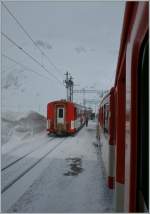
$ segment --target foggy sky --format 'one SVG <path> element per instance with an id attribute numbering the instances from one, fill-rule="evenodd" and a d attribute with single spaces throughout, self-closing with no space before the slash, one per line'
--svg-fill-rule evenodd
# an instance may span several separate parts
<path id="1" fill-rule="evenodd" d="M 33 55 L 37 59 L 44 64 L 44 66 L 57 76 L 62 81 L 63 81 L 66 70 L 70 72 L 74 78 L 75 84 L 79 84 L 78 88 L 84 88 L 82 87 L 101 89 L 109 89 L 113 84 L 115 76 L 122 26 L 125 2 L 42 2 L 35 2 L 22 2 L 3 2 L 17 18 L 43 51 L 48 55 L 51 60 L 59 69 L 60 73 L 43 58 L 39 52 L 7 12 L 2 5 L 2 31 Z M 30 59 L 10 44 L 6 39 L 2 38 L 2 52 L 31 67 L 37 70 L 42 74 L 48 76 L 43 70 Z M 61 87 L 55 92 L 57 97 L 65 95 L 65 90 L 63 86 Z M 60 84 L 50 76 L 49 76 L 52 79 L 49 83 L 49 89 L 53 90 L 51 83 Z M 2 68 L 5 69 L 9 66 L 9 62 L 5 63 L 2 63 Z M 44 84 L 41 79 L 41 84 Z"/>

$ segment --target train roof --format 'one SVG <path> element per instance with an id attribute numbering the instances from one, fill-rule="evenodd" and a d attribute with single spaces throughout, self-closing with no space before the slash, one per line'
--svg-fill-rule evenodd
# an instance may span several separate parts
<path id="1" fill-rule="evenodd" d="M 102 99 L 100 103 L 100 106 L 107 100 L 110 95 L 110 91 L 106 94 L 105 95 Z"/>
<path id="2" fill-rule="evenodd" d="M 109 97 L 109 95 L 110 97 L 113 92 L 114 94 L 114 87 L 112 87 L 108 93 L 104 95 L 99 105 L 101 106 L 102 104 L 107 102 Z"/>
<path id="3" fill-rule="evenodd" d="M 66 99 L 59 99 L 61 100 L 56 100 L 48 103 L 48 104 L 53 103 L 69 103 L 74 105 L 79 108 L 82 108 L 87 109 L 87 107 L 73 102 L 65 100 Z"/>

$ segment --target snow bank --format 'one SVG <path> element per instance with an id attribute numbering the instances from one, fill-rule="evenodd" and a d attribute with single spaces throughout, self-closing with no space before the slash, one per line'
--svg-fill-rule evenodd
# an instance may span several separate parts
<path id="1" fill-rule="evenodd" d="M 33 111 L 25 112 L 25 113 L 6 111 L 8 112 L 2 112 L 2 122 L 1 120 L 2 128 L 2 144 L 6 143 L 11 139 L 9 138 L 16 137 L 22 139 L 40 132 L 46 129 L 46 118 L 38 113 Z"/>

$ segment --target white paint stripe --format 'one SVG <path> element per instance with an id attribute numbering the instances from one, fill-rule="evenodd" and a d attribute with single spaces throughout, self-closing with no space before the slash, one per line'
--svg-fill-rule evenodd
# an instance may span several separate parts
<path id="1" fill-rule="evenodd" d="M 49 120 L 47 120 L 47 130 L 49 127 Z"/>
<path id="2" fill-rule="evenodd" d="M 73 119 L 71 122 L 71 129 L 74 129 L 75 127 L 75 121 Z"/>
<path id="3" fill-rule="evenodd" d="M 115 212 L 124 212 L 124 184 L 122 184 L 118 182 L 116 182 L 115 185 Z"/>
<path id="4" fill-rule="evenodd" d="M 47 123 L 47 129 L 51 128 L 50 127 L 50 120 L 48 118 Z"/>
<path id="5" fill-rule="evenodd" d="M 109 164 L 108 168 L 109 166 L 108 171 L 108 176 L 113 177 L 115 176 L 115 145 L 110 145 L 109 143 L 109 158 L 108 156 L 109 160 L 109 163 L 108 166 Z"/>

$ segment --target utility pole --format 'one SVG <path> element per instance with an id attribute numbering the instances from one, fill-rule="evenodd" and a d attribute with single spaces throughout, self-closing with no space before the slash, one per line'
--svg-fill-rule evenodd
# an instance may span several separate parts
<path id="1" fill-rule="evenodd" d="M 69 90 L 68 83 L 68 77 L 69 75 L 68 70 L 65 75 L 66 75 L 66 78 L 64 82 L 66 87 L 67 95 L 67 100 L 69 100 L 69 93 L 68 88 Z"/>
<path id="2" fill-rule="evenodd" d="M 72 76 L 71 76 L 68 71 L 67 71 L 65 75 L 66 75 L 66 78 L 64 82 L 66 87 L 67 93 L 67 100 L 69 101 L 73 101 L 73 88 L 74 84 Z M 68 76 L 70 75 L 70 77 Z"/>
<path id="3" fill-rule="evenodd" d="M 70 76 L 69 83 L 69 89 L 70 97 L 70 101 L 73 101 L 73 88 L 74 84 L 72 76 Z"/>
<path id="4" fill-rule="evenodd" d="M 86 106 L 85 93 L 85 88 L 81 89 L 83 90 L 83 106 Z"/>

